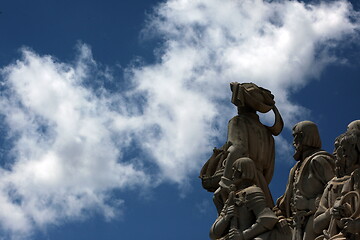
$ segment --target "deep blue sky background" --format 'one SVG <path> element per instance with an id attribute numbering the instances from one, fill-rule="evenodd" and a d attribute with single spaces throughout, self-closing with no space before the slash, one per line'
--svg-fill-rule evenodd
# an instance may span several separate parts
<path id="1" fill-rule="evenodd" d="M 113 1 L 52 1 L 28 1 L 17 0 L 3 2 L 0 7 L 0 27 L 1 31 L 0 44 L 0 66 L 7 65 L 20 57 L 20 47 L 28 47 L 40 54 L 52 55 L 64 62 L 72 62 L 76 51 L 75 47 L 78 42 L 84 42 L 90 45 L 95 59 L 105 65 L 113 66 L 115 73 L 121 77 L 121 71 L 116 65 L 126 67 L 134 58 L 141 57 L 143 61 L 150 62 L 154 59 L 153 51 L 161 39 L 143 39 L 140 33 L 144 26 L 146 15 L 151 12 L 154 5 L 160 2 L 151 0 Z M 34 239 L 72 239 L 76 240 L 85 239 L 194 239 L 207 238 L 210 225 L 216 216 L 215 209 L 211 203 L 211 195 L 201 188 L 201 184 L 197 176 L 193 174 L 193 188 L 187 197 L 181 198 L 177 186 L 164 184 L 160 187 L 150 196 L 140 196 L 134 191 L 121 195 L 126 202 L 123 218 L 109 222 L 95 213 L 89 213 L 90 217 L 84 220 L 67 221 L 59 226 L 50 226 L 37 232 Z M 203 214 L 199 214 L 198 206 L 204 198 L 209 200 L 209 211 Z M 9 235 L 4 232 L 6 240 Z"/>
<path id="2" fill-rule="evenodd" d="M 154 50 L 161 45 L 163 39 L 143 37 L 141 33 L 148 15 L 153 12 L 153 7 L 161 1 L 150 0 L 103 1 L 89 0 L 63 1 L 47 0 L 25 1 L 14 0 L 1 2 L 0 7 L 0 67 L 4 67 L 20 58 L 21 54 L 19 48 L 26 46 L 41 55 L 51 55 L 63 62 L 73 62 L 76 55 L 76 45 L 80 42 L 90 45 L 95 60 L 103 66 L 110 66 L 116 79 L 112 91 L 122 91 L 123 83 L 122 70 L 139 57 L 145 64 L 154 62 Z M 69 219 L 56 225 L 49 225 L 36 229 L 32 239 L 77 239 L 207 239 L 209 229 L 216 216 L 215 209 L 211 201 L 212 195 L 201 188 L 200 182 L 196 173 L 191 175 L 190 183 L 191 187 L 183 193 L 175 184 L 162 184 L 153 190 L 142 194 L 135 189 L 114 191 L 113 198 L 121 197 L 125 202 L 122 216 L 107 222 L 102 215 L 90 210 L 83 219 Z M 338 55 L 349 60 L 348 64 L 341 65 L 335 64 L 330 65 L 320 74 L 320 78 L 312 81 L 299 91 L 293 92 L 290 98 L 293 102 L 310 109 L 310 120 L 318 123 L 325 150 L 332 151 L 334 138 L 344 131 L 349 122 L 360 118 L 358 104 L 360 99 L 359 95 L 360 57 L 358 45 L 353 44 L 349 46 L 345 44 L 335 51 L 339 51 Z M 275 199 L 284 192 L 288 172 L 292 165 L 292 160 L 287 161 L 277 161 L 276 169 L 271 188 Z M 1 162 L 5 167 L 9 144 L 4 137 L 0 137 L 2 157 Z M 290 131 L 284 131 L 281 135 L 291 143 Z M 4 231 L 1 239 L 10 239 L 10 234 Z M 355 10 L 359 10 L 359 1 L 352 1 Z M 6 133 L 6 126 L 2 125 L 2 131 Z M 205 212 L 199 210 L 204 207 L 209 209 Z M 212 149 L 208 149 L 210 157 Z"/>
<path id="3" fill-rule="evenodd" d="M 153 5 L 159 1 L 140 1 L 136 0 L 134 1 L 38 1 L 33 2 L 21 1 L 7 1 L 2 4 L 1 11 L 1 25 L 3 31 L 1 41 L 1 64 L 7 64 L 9 59 L 13 59 L 20 46 L 28 46 L 35 50 L 40 54 L 47 54 L 54 55 L 64 61 L 71 61 L 74 57 L 73 51 L 64 49 L 73 49 L 77 41 L 85 41 L 95 49 L 98 49 L 93 52 L 95 59 L 100 59 L 105 64 L 114 65 L 116 64 L 127 65 L 132 58 L 139 55 L 151 58 L 153 47 L 145 42 L 139 42 L 139 34 L 144 25 L 144 19 L 147 12 L 151 12 Z"/>

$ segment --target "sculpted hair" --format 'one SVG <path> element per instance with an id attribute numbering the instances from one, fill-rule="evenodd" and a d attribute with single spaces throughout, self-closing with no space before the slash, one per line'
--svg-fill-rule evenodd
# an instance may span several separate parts
<path id="1" fill-rule="evenodd" d="M 360 120 L 356 120 L 352 121 L 352 122 L 348 124 L 347 129 L 347 131 L 360 131 Z"/>
<path id="2" fill-rule="evenodd" d="M 242 173 L 241 176 L 242 179 L 251 180 L 255 182 L 256 178 L 256 173 L 257 173 L 255 165 L 252 159 L 251 159 L 247 157 L 243 157 L 236 160 L 233 164 L 233 169 Z"/>
<path id="3" fill-rule="evenodd" d="M 317 125 L 313 122 L 309 121 L 303 121 L 298 123 L 293 127 L 293 131 L 296 133 L 301 133 L 302 137 L 302 142 L 301 140 L 302 145 L 303 145 L 316 148 L 321 148 L 322 145 Z"/>
<path id="4" fill-rule="evenodd" d="M 340 135 L 336 138 L 337 144 L 345 144 L 347 143 L 351 145 L 355 150 L 357 154 L 354 164 L 360 164 L 360 130 L 355 130 L 353 129 L 352 131 L 348 131 Z"/>

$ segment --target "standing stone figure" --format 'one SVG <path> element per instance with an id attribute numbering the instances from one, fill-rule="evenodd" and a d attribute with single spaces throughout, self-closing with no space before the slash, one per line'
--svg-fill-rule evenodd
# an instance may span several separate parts
<path id="1" fill-rule="evenodd" d="M 335 163 L 336 165 L 336 175 L 328 184 L 322 196 L 317 212 L 315 213 L 314 228 L 318 233 L 324 233 L 316 239 L 360 239 L 360 154 L 360 130 L 353 128 L 348 128 L 348 131 L 338 137 L 335 142 L 335 149 L 334 153 L 336 157 Z"/>
<path id="2" fill-rule="evenodd" d="M 253 161 L 250 158 L 245 157 L 237 159 L 233 164 L 233 183 L 231 186 L 231 191 L 220 214 L 212 226 L 210 232 L 210 239 L 233 240 L 268 239 L 276 239 L 276 231 L 271 231 L 275 226 L 278 220 L 277 216 L 275 214 L 267 205 L 263 191 L 255 185 L 257 171 Z"/>
<path id="3" fill-rule="evenodd" d="M 273 135 L 278 135 L 281 131 L 283 127 L 283 120 L 275 105 L 274 97 L 269 90 L 259 87 L 253 83 L 245 83 L 241 84 L 236 82 L 230 83 L 232 94 L 232 103 L 237 106 L 238 111 L 238 115 L 232 118 L 228 124 L 228 133 L 227 142 L 219 149 L 214 149 L 214 154 L 203 167 L 200 174 L 203 183 L 203 187 L 209 191 L 215 191 L 214 196 L 214 201 L 219 214 L 230 191 L 229 188 L 232 183 L 232 166 L 236 159 L 243 157 L 249 157 L 254 161 L 257 171 L 255 175 L 256 184 L 261 188 L 265 195 L 266 202 L 269 207 L 273 207 L 273 200 L 268 185 L 272 179 L 274 168 L 274 160 L 275 152 Z M 265 126 L 260 121 L 256 111 L 264 113 L 268 112 L 273 109 L 275 116 L 275 124 L 271 127 Z"/>
<path id="4" fill-rule="evenodd" d="M 328 181 L 334 177 L 334 160 L 332 155 L 326 152 L 321 150 L 321 142 L 318 130 L 316 124 L 310 121 L 304 121 L 297 124 L 293 127 L 293 143 L 295 150 L 294 158 L 297 162 L 290 172 L 287 186 L 284 195 L 279 198 L 274 209 L 277 215 L 282 219 L 288 220 L 293 227 L 293 240 L 314 240 L 318 234 L 314 233 L 313 224 L 314 214 L 318 206 L 321 196 Z"/>

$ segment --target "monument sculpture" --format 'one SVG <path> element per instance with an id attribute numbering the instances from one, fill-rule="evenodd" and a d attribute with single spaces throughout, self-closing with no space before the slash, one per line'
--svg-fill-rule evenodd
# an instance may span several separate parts
<path id="1" fill-rule="evenodd" d="M 307 240 L 313 240 L 317 235 L 313 228 L 313 218 L 321 196 L 328 181 L 334 177 L 334 162 L 333 155 L 321 150 L 321 141 L 317 126 L 316 124 L 310 121 L 304 121 L 297 124 L 293 127 L 293 143 L 295 150 L 294 158 L 297 162 L 290 172 L 287 186 L 284 195 L 279 198 L 274 209 L 280 219 L 285 219 L 293 225 L 293 235 L 292 239 L 298 240 L 302 239 Z"/>
<path id="2" fill-rule="evenodd" d="M 274 229 L 275 225 L 278 221 L 277 217 L 271 209 L 267 205 L 264 193 L 256 184 L 256 180 L 257 170 L 253 161 L 250 158 L 244 157 L 236 160 L 233 164 L 233 171 L 232 184 L 230 187 L 231 191 L 220 214 L 211 228 L 210 233 L 210 239 L 228 239 L 247 240 L 256 238 L 257 239 L 276 239 L 283 236 L 282 239 L 290 239 L 289 236 L 284 235 Z"/>
<path id="3" fill-rule="evenodd" d="M 360 132 L 358 129 L 349 127 L 346 133 L 340 135 L 335 142 L 335 149 L 334 153 L 336 158 L 335 162 L 336 166 L 336 175 L 328 184 L 323 194 L 318 208 L 315 214 L 314 225 L 314 229 L 319 233 L 324 234 L 316 239 L 360 239 L 360 165 Z"/>
<path id="4" fill-rule="evenodd" d="M 222 209 L 225 201 L 230 191 L 229 188 L 232 183 L 231 179 L 232 175 L 232 165 L 236 159 L 243 157 L 250 157 L 255 163 L 257 171 L 256 178 L 257 185 L 261 188 L 265 195 L 266 202 L 269 207 L 273 207 L 273 200 L 268 185 L 271 181 L 274 169 L 275 152 L 273 135 L 278 135 L 281 131 L 283 127 L 283 121 L 280 114 L 275 105 L 274 97 L 269 90 L 259 87 L 253 83 L 241 83 L 234 82 L 230 84 L 232 95 L 232 103 L 238 108 L 238 115 L 232 118 L 228 124 L 228 133 L 227 142 L 219 149 L 215 148 L 211 157 L 201 170 L 200 177 L 202 179 L 203 187 L 209 191 L 214 192 L 214 202 L 219 214 Z M 275 115 L 275 124 L 271 127 L 265 126 L 260 121 L 256 111 L 264 113 L 271 111 L 272 109 Z"/>
<path id="5" fill-rule="evenodd" d="M 285 193 L 277 200 L 275 206 L 268 185 L 271 181 L 274 169 L 275 153 L 273 136 L 278 135 L 282 130 L 284 124 L 280 114 L 275 105 L 274 97 L 269 90 L 259 87 L 253 83 L 239 83 L 235 82 L 230 84 L 232 95 L 231 102 L 238 108 L 238 115 L 229 120 L 227 142 L 220 148 L 214 148 L 212 155 L 202 168 L 200 174 L 203 188 L 214 193 L 213 199 L 218 215 L 210 231 L 210 238 L 222 240 L 315 240 L 331 239 L 333 240 L 356 239 L 360 240 L 360 120 L 355 120 L 348 125 L 347 131 L 336 139 L 334 155 L 321 149 L 321 141 L 317 125 L 310 121 L 303 121 L 296 124 L 293 128 L 293 145 L 295 152 L 293 157 L 297 162 L 290 171 Z M 260 121 L 256 111 L 264 113 L 272 110 L 275 115 L 275 124 L 271 127 L 265 126 Z"/>

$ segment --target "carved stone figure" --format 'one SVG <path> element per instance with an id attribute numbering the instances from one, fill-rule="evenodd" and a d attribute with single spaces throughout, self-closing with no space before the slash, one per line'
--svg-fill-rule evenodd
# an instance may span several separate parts
<path id="1" fill-rule="evenodd" d="M 348 131 L 337 138 L 335 142 L 335 149 L 334 153 L 336 157 L 336 175 L 328 184 L 322 196 L 317 212 L 315 213 L 314 228 L 318 233 L 324 233 L 316 239 L 360 239 L 360 154 L 360 131 L 356 128 L 354 124 L 349 124 Z"/>
<path id="2" fill-rule="evenodd" d="M 279 198 L 274 209 L 279 217 L 285 219 L 293 224 L 293 235 L 292 239 L 297 240 L 303 239 L 306 240 L 313 240 L 318 234 L 314 232 L 313 225 L 313 218 L 322 194 L 328 181 L 334 177 L 334 160 L 332 155 L 326 152 L 321 150 L 321 142 L 318 130 L 316 124 L 310 121 L 304 121 L 297 124 L 293 127 L 293 143 L 295 150 L 294 158 L 297 162 L 290 172 L 287 186 L 284 195 Z"/>
<path id="3" fill-rule="evenodd" d="M 210 238 L 213 239 L 245 240 L 256 239 L 280 239 L 284 240 L 289 239 L 290 235 L 281 235 L 277 230 L 272 230 L 278 221 L 278 219 L 272 210 L 266 206 L 266 201 L 263 191 L 255 185 L 257 171 L 254 162 L 249 158 L 244 157 L 237 160 L 233 163 L 233 183 L 231 186 L 231 191 L 220 214 L 211 228 L 210 233 Z"/>
<path id="4" fill-rule="evenodd" d="M 209 191 L 215 191 L 214 198 L 214 202 L 219 213 L 223 207 L 224 203 L 227 198 L 230 191 L 229 187 L 232 183 L 232 166 L 236 159 L 243 157 L 249 157 L 255 162 L 257 173 L 255 176 L 257 185 L 261 188 L 265 195 L 267 205 L 271 207 L 274 205 L 268 185 L 272 179 L 274 168 L 274 156 L 275 152 L 273 135 L 278 135 L 281 131 L 283 127 L 283 122 L 280 114 L 275 106 L 274 97 L 269 90 L 259 87 L 253 83 L 239 83 L 235 82 L 230 84 L 232 93 L 232 103 L 238 107 L 238 115 L 232 118 L 228 124 L 228 133 L 227 142 L 219 149 L 215 148 L 212 156 L 204 166 L 201 171 L 200 176 L 202 179 L 203 187 Z M 273 109 L 275 116 L 275 124 L 271 127 L 265 126 L 260 121 L 256 111 L 264 113 L 268 112 Z"/>

